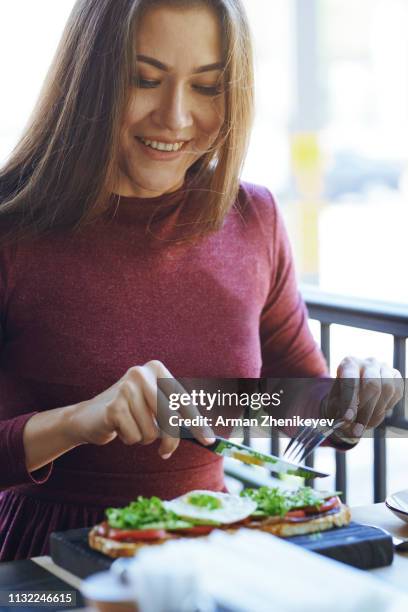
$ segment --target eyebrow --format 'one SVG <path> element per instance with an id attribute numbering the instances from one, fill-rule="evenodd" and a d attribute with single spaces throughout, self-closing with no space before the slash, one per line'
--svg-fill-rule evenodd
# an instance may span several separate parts
<path id="1" fill-rule="evenodd" d="M 166 72 L 169 72 L 170 70 L 169 66 L 165 64 L 154 58 L 148 56 L 142 55 L 137 55 L 136 58 L 138 61 L 149 64 L 157 68 Z M 197 74 L 211 71 L 220 70 L 224 69 L 224 63 L 220 62 L 209 64 L 194 68 L 191 74 Z"/>

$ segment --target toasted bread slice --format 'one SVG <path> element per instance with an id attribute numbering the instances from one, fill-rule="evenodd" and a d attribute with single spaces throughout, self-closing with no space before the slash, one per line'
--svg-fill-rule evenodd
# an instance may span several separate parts
<path id="1" fill-rule="evenodd" d="M 128 542 L 118 541 L 99 535 L 97 531 L 98 526 L 94 526 L 90 531 L 88 535 L 88 543 L 91 548 L 100 552 L 113 558 L 126 557 L 132 557 L 143 547 L 154 545 L 159 545 L 170 540 L 176 539 L 180 536 L 169 534 L 164 538 L 159 540 L 153 540 L 134 542 Z"/>
<path id="2" fill-rule="evenodd" d="M 328 530 L 334 527 L 342 527 L 348 525 L 351 519 L 351 514 L 349 508 L 342 503 L 339 511 L 334 513 L 328 513 L 322 516 L 305 521 L 293 522 L 275 522 L 268 521 L 268 518 L 252 521 L 244 526 L 248 528 L 257 529 L 282 537 L 289 537 L 314 533 Z"/>

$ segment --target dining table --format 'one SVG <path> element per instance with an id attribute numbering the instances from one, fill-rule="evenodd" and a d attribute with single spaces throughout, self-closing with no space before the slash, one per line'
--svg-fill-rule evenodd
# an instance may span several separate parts
<path id="1" fill-rule="evenodd" d="M 35 578 L 30 581 L 30 589 L 41 590 L 45 586 L 44 578 L 49 577 L 51 585 L 53 580 L 58 582 L 58 590 L 65 586 L 67 591 L 73 592 L 75 605 L 69 607 L 65 606 L 60 608 L 66 610 L 88 610 L 80 593 L 81 579 L 73 573 L 69 572 L 55 564 L 50 556 L 39 556 L 29 559 L 32 563 L 31 567 L 38 568 L 39 573 L 38 586 L 36 586 Z M 351 507 L 352 518 L 354 522 L 360 523 L 382 528 L 394 536 L 402 538 L 408 538 L 408 524 L 398 518 L 388 509 L 384 503 L 378 503 L 362 506 Z M 408 594 L 408 552 L 395 551 L 393 562 L 390 566 L 368 570 L 364 570 L 377 579 L 383 581 Z M 17 569 L 19 564 L 27 563 L 24 561 L 0 562 L 0 591 L 6 588 L 5 580 L 12 565 Z M 18 572 L 14 572 L 15 580 L 8 587 L 15 591 L 23 588 L 27 584 L 24 580 L 18 585 Z M 7 608 L 0 606 L 0 610 L 6 610 Z M 34 610 L 39 608 L 29 608 Z"/>

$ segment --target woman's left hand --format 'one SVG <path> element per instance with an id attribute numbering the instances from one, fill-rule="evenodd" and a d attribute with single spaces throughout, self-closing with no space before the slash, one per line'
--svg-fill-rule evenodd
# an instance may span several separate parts
<path id="1" fill-rule="evenodd" d="M 324 401 L 323 412 L 330 418 L 341 419 L 345 420 L 345 425 L 336 430 L 336 434 L 345 437 L 360 438 L 367 428 L 373 428 L 379 425 L 404 395 L 404 383 L 399 371 L 373 358 L 361 359 L 353 357 L 345 357 L 337 368 L 337 378 L 330 393 Z"/>

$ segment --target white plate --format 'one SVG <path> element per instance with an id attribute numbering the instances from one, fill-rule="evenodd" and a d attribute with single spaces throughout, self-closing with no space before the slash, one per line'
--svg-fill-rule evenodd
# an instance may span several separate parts
<path id="1" fill-rule="evenodd" d="M 386 506 L 399 518 L 404 521 L 408 523 L 408 489 L 389 495 L 385 502 Z"/>

